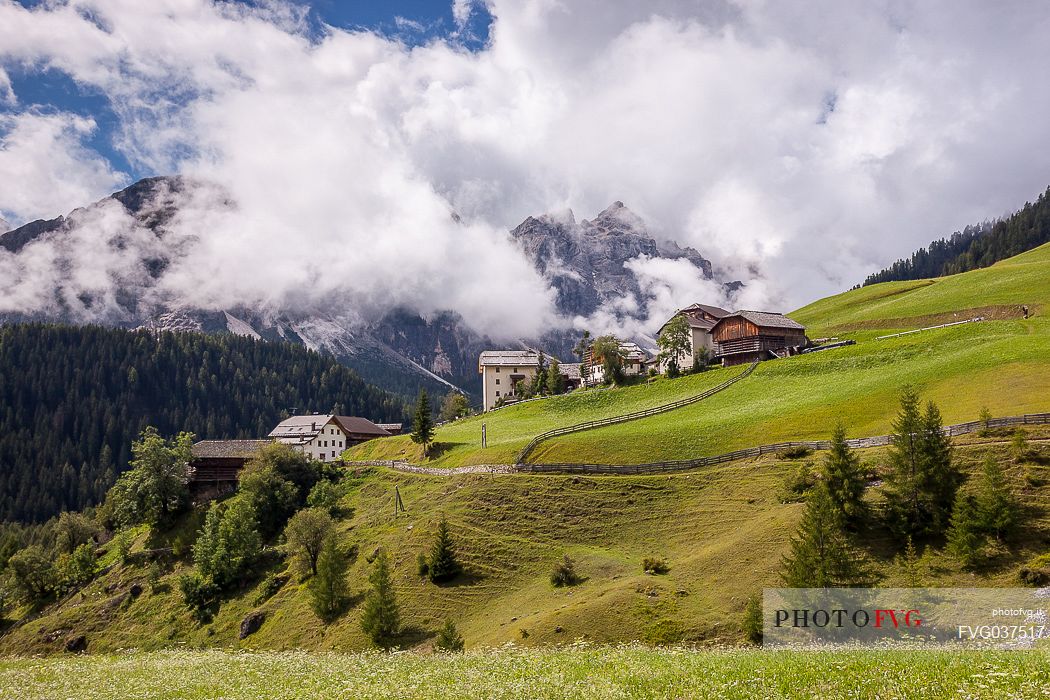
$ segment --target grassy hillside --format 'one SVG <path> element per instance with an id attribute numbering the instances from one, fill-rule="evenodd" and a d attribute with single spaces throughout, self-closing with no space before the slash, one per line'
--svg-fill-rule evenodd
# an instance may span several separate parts
<path id="1" fill-rule="evenodd" d="M 447 617 L 456 621 L 469 647 L 565 643 L 578 639 L 606 641 L 737 643 L 745 598 L 778 581 L 779 563 L 804 506 L 780 503 L 776 495 L 783 480 L 799 463 L 768 455 L 759 460 L 733 463 L 699 472 L 669 476 L 584 478 L 569 476 L 469 475 L 447 478 L 369 469 L 348 475 L 350 490 L 342 505 L 353 514 L 338 523 L 345 546 L 356 545 L 359 554 L 348 575 L 356 605 L 333 624 L 325 627 L 310 610 L 308 591 L 293 578 L 264 597 L 266 574 L 283 571 L 283 563 L 262 570 L 248 587 L 225 598 L 211 622 L 199 624 L 182 603 L 176 579 L 189 568 L 189 557 L 159 560 L 161 577 L 154 588 L 148 584 L 150 565 L 141 548 L 162 546 L 181 534 L 175 530 L 151 541 L 141 533 L 129 564 L 117 564 L 88 587 L 0 638 L 0 653 L 46 653 L 58 651 L 69 637 L 83 634 L 92 653 L 131 648 L 201 647 L 354 650 L 368 647 L 359 626 L 361 596 L 367 588 L 368 556 L 382 545 L 392 555 L 396 588 L 407 630 L 400 643 L 406 647 L 426 646 Z M 1019 465 L 1007 468 L 1027 507 L 1025 526 L 1018 542 L 976 575 L 962 570 L 953 560 L 931 550 L 922 563 L 930 583 L 940 585 L 1016 585 L 1019 564 L 1044 551 L 1050 534 L 1050 487 L 1025 485 Z M 437 520 L 446 515 L 469 575 L 447 586 L 435 586 L 418 578 L 415 557 L 430 546 Z M 864 549 L 881 584 L 900 583 L 888 534 L 875 528 L 866 533 Z M 1006 461 L 1004 437 L 972 438 L 957 451 L 960 466 L 971 471 L 987 453 Z M 576 588 L 554 589 L 548 581 L 550 569 L 566 553 L 574 558 L 586 580 Z M 240 622 L 254 609 L 267 613 L 262 629 L 242 642 L 237 639 Z M 664 557 L 672 569 L 666 576 L 643 575 L 640 561 L 649 556 Z M 1042 465 L 1030 468 L 1037 479 L 1050 479 L 1050 453 L 1043 447 Z M 393 491 L 397 485 L 409 512 L 393 517 Z M 881 449 L 862 454 L 874 466 L 882 463 Z M 192 532 L 200 518 L 184 523 L 181 533 Z M 135 583 L 144 589 L 136 598 L 128 594 Z M 1050 438 L 1049 427 L 1030 435 Z M 875 502 L 881 498 L 878 487 L 870 495 Z M 108 562 L 116 556 L 110 544 Z"/>
<path id="2" fill-rule="evenodd" d="M 887 433 L 896 410 L 896 394 L 908 382 L 939 404 L 947 423 L 975 420 L 982 406 L 1001 416 L 1050 410 L 1050 319 L 1041 311 L 1050 299 L 1050 244 L 987 268 L 934 280 L 878 284 L 825 299 L 790 314 L 807 326 L 810 337 L 834 336 L 857 340 L 855 346 L 762 363 L 752 376 L 710 399 L 668 414 L 566 436 L 544 443 L 529 457 L 532 462 L 632 463 L 689 458 L 785 440 L 826 438 L 837 420 L 843 420 L 851 437 Z M 436 467 L 509 461 L 529 437 L 548 429 L 671 401 L 723 381 L 740 367 L 674 380 L 661 380 L 648 387 L 633 387 L 539 401 L 512 407 L 438 429 Z M 405 437 L 363 445 L 349 455 L 357 459 L 421 458 L 418 448 Z M 878 341 L 874 337 L 896 331 L 968 319 L 983 314 L 989 321 Z M 480 423 L 488 425 L 490 449 L 480 450 Z M 1021 319 L 1021 304 L 1029 305 L 1033 318 Z"/>
<path id="3" fill-rule="evenodd" d="M 115 697 L 192 700 L 221 697 L 229 700 L 353 698 L 578 698 L 582 699 L 685 698 L 885 698 L 920 697 L 933 699 L 970 698 L 1043 697 L 1050 682 L 1050 655 L 1046 652 L 795 652 L 658 650 L 636 647 L 605 648 L 579 647 L 536 652 L 507 649 L 459 656 L 317 655 L 302 653 L 227 654 L 220 652 L 175 652 L 62 659 L 21 659 L 0 661 L 0 695 L 9 698 L 75 697 L 90 700 Z"/>

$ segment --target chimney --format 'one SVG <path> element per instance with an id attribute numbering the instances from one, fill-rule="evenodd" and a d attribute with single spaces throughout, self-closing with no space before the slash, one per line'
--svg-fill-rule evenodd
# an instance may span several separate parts
<path id="1" fill-rule="evenodd" d="M 312 422 L 311 425 L 311 431 L 316 431 L 316 422 Z"/>

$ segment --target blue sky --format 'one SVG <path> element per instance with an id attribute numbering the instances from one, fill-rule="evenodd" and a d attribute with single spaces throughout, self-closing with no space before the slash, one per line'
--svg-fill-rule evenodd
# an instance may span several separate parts
<path id="1" fill-rule="evenodd" d="M 454 19 L 451 0 L 292 0 L 295 4 L 307 7 L 311 29 L 319 36 L 325 25 L 348 29 L 363 29 L 395 37 L 407 45 L 420 45 L 437 38 L 447 38 L 455 34 L 457 42 L 472 50 L 482 49 L 487 39 L 491 18 L 481 2 L 474 3 L 468 24 L 459 32 Z M 56 111 L 71 112 L 94 119 L 99 128 L 85 139 L 85 144 L 103 156 L 118 170 L 128 175 L 130 181 L 158 174 L 135 167 L 115 144 L 119 122 L 105 95 L 89 86 L 79 85 L 63 72 L 14 67 L 8 71 L 12 88 L 19 100 L 19 105 L 5 105 L 0 101 L 0 114 L 21 111 L 30 105 L 40 111 Z M 17 0 L 19 4 L 31 8 L 41 4 L 44 0 Z M 235 0 L 251 4 L 250 0 Z"/>

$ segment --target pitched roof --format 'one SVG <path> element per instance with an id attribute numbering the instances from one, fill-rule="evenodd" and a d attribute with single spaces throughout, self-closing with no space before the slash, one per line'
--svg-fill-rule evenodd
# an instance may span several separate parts
<path id="1" fill-rule="evenodd" d="M 195 443 L 192 447 L 192 455 L 194 459 L 207 458 L 251 458 L 260 449 L 273 442 L 269 440 L 264 440 L 253 439 L 249 440 L 205 440 Z"/>
<path id="2" fill-rule="evenodd" d="M 786 329 L 805 330 L 805 327 L 780 313 L 744 310 L 733 312 L 732 316 L 739 316 L 744 318 L 761 327 L 786 328 Z"/>
<path id="3" fill-rule="evenodd" d="M 620 342 L 620 348 L 625 356 L 625 359 L 634 360 L 640 360 L 644 361 L 648 358 L 648 354 L 639 346 L 635 343 L 631 342 Z"/>
<path id="4" fill-rule="evenodd" d="M 329 415 L 302 415 L 289 417 L 280 423 L 269 433 L 269 437 L 281 439 L 296 439 L 307 441 L 320 434 L 322 428 L 332 420 L 335 416 Z"/>
<path id="5" fill-rule="evenodd" d="M 715 306 L 697 303 L 695 303 L 680 310 L 683 312 L 698 310 L 702 311 L 710 315 L 720 318 L 730 315 L 730 311 Z"/>
<path id="6" fill-rule="evenodd" d="M 570 379 L 581 379 L 581 363 L 564 363 L 559 365 L 560 373 Z"/>
<path id="7" fill-rule="evenodd" d="M 362 417 L 342 416 L 335 416 L 335 421 L 342 427 L 345 432 L 356 435 L 372 435 L 378 437 L 389 436 L 391 433 L 369 420 Z"/>
<path id="8" fill-rule="evenodd" d="M 488 350 L 481 353 L 479 359 L 479 367 L 484 366 L 533 366 L 539 364 L 539 353 L 533 350 Z"/>

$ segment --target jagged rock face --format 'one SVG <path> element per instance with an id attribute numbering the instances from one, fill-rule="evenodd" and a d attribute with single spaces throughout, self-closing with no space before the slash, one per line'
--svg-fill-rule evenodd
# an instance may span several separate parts
<path id="1" fill-rule="evenodd" d="M 271 341 L 289 341 L 329 353 L 381 387 L 412 394 L 420 385 L 444 393 L 454 385 L 474 393 L 480 386 L 476 360 L 480 351 L 492 346 L 483 329 L 469 329 L 453 309 L 425 319 L 410 309 L 394 308 L 371 322 L 336 312 L 270 311 L 241 307 L 218 310 L 193 309 L 175 299 L 147 304 L 143 300 L 152 286 L 187 244 L 167 228 L 178 211 L 178 197 L 189 185 L 180 177 L 147 178 L 93 205 L 49 221 L 35 221 L 10 231 L 0 230 L 0 247 L 16 255 L 32 242 L 53 236 L 57 246 L 79 223 L 116 201 L 130 214 L 142 235 L 129 243 L 118 236 L 98 244 L 120 247 L 134 243 L 137 259 L 116 293 L 115 309 L 90 320 L 123 327 L 213 333 L 230 332 Z M 523 251 L 557 291 L 557 309 L 566 316 L 589 316 L 611 299 L 634 294 L 644 314 L 645 302 L 635 275 L 624 263 L 642 256 L 689 260 L 703 277 L 711 278 L 711 263 L 694 250 L 669 241 L 658 241 L 648 233 L 643 221 L 618 201 L 591 220 L 576 221 L 572 215 L 529 217 L 511 232 Z M 73 322 L 81 321 L 94 300 L 76 298 L 58 307 L 45 318 Z M 565 332 L 548 334 L 531 342 L 567 359 L 573 339 Z M 7 321 L 30 320 L 36 317 L 9 313 Z M 525 347 L 525 342 L 503 343 L 499 345 Z"/>
<path id="2" fill-rule="evenodd" d="M 658 243 L 647 231 L 644 222 L 618 200 L 593 219 L 576 222 L 571 212 L 558 216 L 530 217 L 512 231 L 512 235 L 519 243 L 525 253 L 558 291 L 557 305 L 560 312 L 567 315 L 589 316 L 606 301 L 633 293 L 644 312 L 645 300 L 635 275 L 624 263 L 640 257 L 684 258 L 696 266 L 704 277 L 712 278 L 712 264 L 692 248 L 682 248 L 672 241 Z"/>

